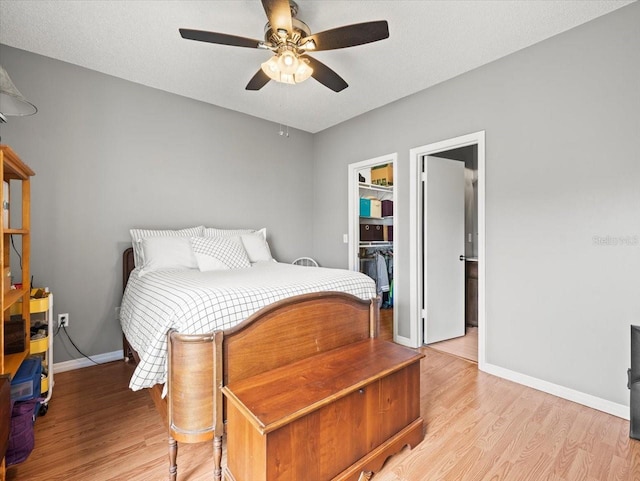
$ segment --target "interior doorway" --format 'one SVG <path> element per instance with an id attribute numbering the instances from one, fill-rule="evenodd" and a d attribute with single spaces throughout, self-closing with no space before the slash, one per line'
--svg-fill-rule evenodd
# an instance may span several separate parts
<path id="1" fill-rule="evenodd" d="M 397 255 L 398 235 L 397 215 L 393 205 L 397 205 L 398 188 L 394 181 L 397 177 L 397 154 L 393 153 L 348 165 L 349 203 L 349 232 L 348 236 L 349 252 L 349 268 L 366 274 L 373 278 L 376 283 L 377 293 L 379 299 L 381 323 L 386 331 L 392 330 L 394 341 L 398 332 L 394 293 L 397 289 L 398 267 L 394 261 Z"/>
<path id="2" fill-rule="evenodd" d="M 426 156 L 422 158 L 423 193 L 423 303 L 424 310 L 423 335 L 424 344 L 430 345 L 465 335 L 465 273 L 464 264 L 465 242 L 465 164 L 453 155 L 448 155 L 444 152 L 438 156 Z"/>
<path id="3" fill-rule="evenodd" d="M 481 369 L 484 362 L 484 227 L 484 131 L 411 149 L 411 173 L 410 212 L 412 223 L 410 231 L 411 261 L 411 305 L 412 319 L 420 335 L 419 342 L 478 362 Z M 439 169 L 448 163 L 455 171 L 451 187 L 443 181 Z M 455 217 L 458 230 L 449 231 L 453 237 L 438 239 L 438 234 Z M 450 282 L 443 292 L 430 291 L 430 286 L 440 287 L 443 281 Z M 463 234 L 458 234 L 461 223 L 464 227 Z M 446 258 L 448 263 L 442 263 L 441 258 Z M 455 194 L 450 194 L 453 189 L 458 189 Z M 438 216 L 444 216 L 444 220 L 438 220 Z M 454 329 L 448 324 L 457 324 Z"/>

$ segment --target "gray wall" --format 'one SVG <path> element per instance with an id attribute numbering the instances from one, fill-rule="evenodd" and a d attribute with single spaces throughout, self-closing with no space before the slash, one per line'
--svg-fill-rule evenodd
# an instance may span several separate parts
<path id="1" fill-rule="evenodd" d="M 69 333 L 79 347 L 89 355 L 111 352 L 121 348 L 121 332 L 114 313 L 121 296 L 121 253 L 130 243 L 128 231 L 131 227 L 169 228 L 201 225 L 224 227 L 267 227 L 274 256 L 284 262 L 310 253 L 312 197 L 308 194 L 312 168 L 312 135 L 292 129 L 289 138 L 278 136 L 278 125 L 37 55 L 0 45 L 0 61 L 23 94 L 40 109 L 32 117 L 12 117 L 1 128 L 2 143 L 9 144 L 36 173 L 32 181 L 32 270 L 35 285 L 50 287 L 54 294 L 56 313 L 70 313 Z M 72 348 L 66 351 L 58 336 L 54 350 L 54 362 L 80 357 Z"/>
<path id="2" fill-rule="evenodd" d="M 409 149 L 480 130 L 486 130 L 486 305 L 487 363 L 504 368 L 627 406 L 626 370 L 629 365 L 629 324 L 640 322 L 640 158 L 640 4 L 636 3 L 473 71 L 314 135 L 314 253 L 322 265 L 348 266 L 348 252 L 340 237 L 347 231 L 347 164 L 398 151 L 398 218 L 400 225 L 399 266 L 401 273 L 395 299 L 403 335 L 408 335 L 409 199 Z"/>

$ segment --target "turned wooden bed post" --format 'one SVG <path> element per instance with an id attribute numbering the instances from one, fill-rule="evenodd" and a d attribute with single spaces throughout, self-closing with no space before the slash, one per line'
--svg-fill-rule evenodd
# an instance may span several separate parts
<path id="1" fill-rule="evenodd" d="M 213 440 L 214 456 L 214 480 L 221 481 L 221 472 L 223 421 L 223 409 L 221 387 L 219 383 L 222 378 L 222 357 L 221 353 L 222 335 L 220 331 L 202 335 L 185 335 L 171 329 L 168 334 L 167 415 L 169 433 L 169 477 L 171 481 L 177 481 L 177 442 L 195 443 Z"/>
<path id="2" fill-rule="evenodd" d="M 222 443 L 224 431 L 224 409 L 222 388 L 223 376 L 223 357 L 222 353 L 223 335 L 223 331 L 216 331 L 214 334 L 214 344 L 215 350 L 214 355 L 215 361 L 214 370 L 215 368 L 214 378 L 215 382 L 214 389 L 214 404 L 215 408 L 214 419 L 214 435 L 213 442 L 214 464 L 214 481 L 222 481 Z"/>
<path id="3" fill-rule="evenodd" d="M 178 450 L 177 441 L 169 434 L 169 462 L 170 466 L 169 471 L 169 481 L 177 481 L 177 454 Z"/>

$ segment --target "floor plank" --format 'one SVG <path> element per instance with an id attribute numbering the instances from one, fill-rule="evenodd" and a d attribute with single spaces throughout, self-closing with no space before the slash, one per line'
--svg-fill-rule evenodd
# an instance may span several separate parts
<path id="1" fill-rule="evenodd" d="M 640 481 L 640 442 L 628 438 L 629 422 L 613 416 L 480 372 L 475 364 L 429 348 L 422 348 L 425 356 L 421 363 L 421 412 L 427 427 L 424 441 L 412 450 L 406 448 L 390 459 L 371 481 L 402 481 L 445 480 L 468 481 L 530 480 L 568 481 L 585 480 Z M 149 396 L 145 391 L 133 392 L 127 388 L 133 367 L 122 362 L 113 363 L 58 374 L 48 413 L 36 421 L 36 448 L 25 463 L 8 468 L 6 481 L 163 481 L 167 479 L 168 468 L 166 435 Z M 202 481 L 212 479 L 213 447 L 206 443 L 197 445 L 180 445 L 178 460 L 180 481 Z M 380 320 L 384 330 L 388 323 Z"/>
<path id="2" fill-rule="evenodd" d="M 477 363 L 478 361 L 478 328 L 467 326 L 465 335 L 460 337 L 434 343 L 429 345 L 430 348 L 435 349 L 439 351 L 448 353 Z"/>

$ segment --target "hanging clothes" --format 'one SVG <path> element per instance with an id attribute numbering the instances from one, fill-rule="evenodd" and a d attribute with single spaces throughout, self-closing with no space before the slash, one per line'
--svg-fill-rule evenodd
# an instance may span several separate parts
<path id="1" fill-rule="evenodd" d="M 376 275 L 377 290 L 378 294 L 389 291 L 389 280 L 387 263 L 384 256 L 378 252 L 376 255 L 376 265 L 377 277 Z"/>
<path id="2" fill-rule="evenodd" d="M 376 290 L 379 302 L 379 306 L 382 306 L 384 297 L 384 307 L 390 307 L 393 301 L 389 301 L 389 296 L 384 294 L 390 292 L 393 279 L 393 258 L 392 251 L 388 250 L 382 251 L 376 249 L 376 252 L 360 258 L 361 264 L 361 271 L 373 279 L 376 283 Z"/>

